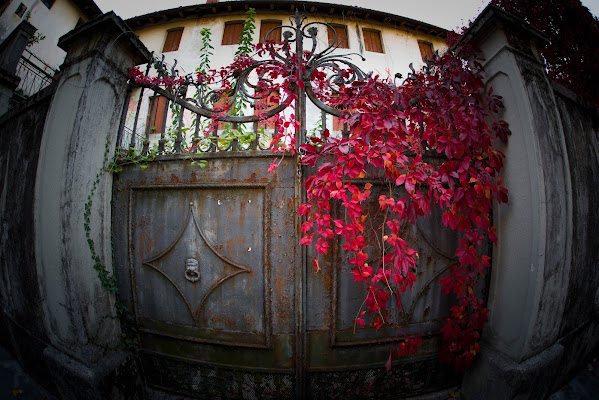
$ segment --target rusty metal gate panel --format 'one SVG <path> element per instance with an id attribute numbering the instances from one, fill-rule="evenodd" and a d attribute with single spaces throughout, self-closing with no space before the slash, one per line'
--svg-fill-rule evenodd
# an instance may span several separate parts
<path id="1" fill-rule="evenodd" d="M 373 326 L 355 327 L 355 320 L 360 312 L 367 294 L 365 288 L 353 281 L 352 266 L 349 262 L 350 256 L 342 247 L 341 240 L 337 241 L 319 273 L 308 274 L 307 291 L 307 383 L 311 398 L 341 399 L 350 397 L 363 398 L 396 398 L 400 396 L 411 396 L 438 390 L 459 384 L 459 375 L 449 366 L 440 364 L 438 357 L 441 341 L 440 329 L 449 312 L 450 302 L 442 295 L 439 279 L 448 273 L 449 267 L 457 262 L 454 253 L 458 243 L 457 234 L 442 225 L 441 213 L 434 209 L 431 216 L 419 219 L 415 225 L 404 223 L 404 240 L 419 253 L 417 281 L 411 291 L 406 291 L 402 296 L 403 310 L 398 310 L 393 299 L 389 303 L 389 310 L 394 322 L 410 333 L 422 335 L 422 346 L 416 355 L 402 357 L 389 372 L 384 366 L 391 351 L 401 338 L 397 329 L 389 327 L 376 330 Z M 380 194 L 390 190 L 379 181 L 371 180 L 373 193 L 371 199 L 373 211 Z M 382 223 L 381 217 L 376 217 L 371 221 L 372 227 Z M 372 243 L 376 242 L 372 230 L 368 239 Z M 369 253 L 372 259 L 376 259 L 377 255 L 375 249 Z M 306 259 L 311 259 L 315 254 L 311 250 Z"/>
<path id="2" fill-rule="evenodd" d="M 294 398 L 295 394 L 297 347 L 295 323 L 295 277 L 298 265 L 296 230 L 296 164 L 292 158 L 284 160 L 275 174 L 266 173 L 272 157 L 243 156 L 242 152 L 211 157 L 205 169 L 192 166 L 186 159 L 150 163 L 145 171 L 137 167 L 124 168 L 115 181 L 113 224 L 114 242 L 128 245 L 115 247 L 115 262 L 122 300 L 131 312 L 130 324 L 137 330 L 148 383 L 154 387 L 214 398 L 217 394 L 226 398 L 249 393 L 258 398 Z"/>

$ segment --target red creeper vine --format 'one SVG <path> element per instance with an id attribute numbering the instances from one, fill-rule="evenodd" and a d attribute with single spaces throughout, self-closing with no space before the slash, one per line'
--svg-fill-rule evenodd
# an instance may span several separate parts
<path id="1" fill-rule="evenodd" d="M 496 137 L 505 142 L 509 133 L 507 123 L 500 120 L 488 123 L 502 108 L 501 98 L 484 87 L 482 66 L 470 48 L 451 49 L 430 60 L 423 71 L 411 74 L 402 86 L 376 75 L 341 89 L 331 104 L 352 112 L 342 119 L 349 124 L 350 132 L 346 138 L 333 137 L 328 133 L 301 146 L 303 164 L 315 169 L 315 173 L 306 179 L 307 202 L 298 211 L 307 218 L 302 227 L 303 236 L 300 243 L 306 245 L 313 243 L 318 254 L 327 254 L 332 240 L 342 239 L 343 247 L 351 256 L 353 281 L 366 287 L 365 309 L 356 316 L 356 324 L 364 326 L 367 313 L 371 325 L 378 329 L 393 322 L 387 308 L 393 297 L 401 311 L 401 294 L 412 287 L 416 279 L 418 254 L 402 237 L 404 223 L 414 224 L 418 218 L 428 215 L 434 206 L 443 211 L 443 224 L 460 233 L 460 245 L 455 254 L 459 261 L 440 282 L 445 295 L 453 294 L 457 301 L 441 331 L 445 344 L 440 355 L 443 361 L 452 362 L 457 369 L 467 369 L 480 349 L 478 342 L 488 311 L 475 289 L 490 264 L 490 258 L 481 251 L 486 240 L 496 243 L 497 238 L 491 222 L 492 201 L 507 202 L 507 192 L 498 176 L 504 155 L 492 147 Z M 363 183 L 364 179 L 382 182 L 390 188 L 389 194 L 379 195 L 377 214 L 385 216 L 385 222 L 377 228 L 382 241 L 376 258 L 367 237 L 366 221 L 372 194 L 370 183 Z M 414 354 L 421 342 L 420 337 L 401 331 L 404 337 L 390 356 L 387 367 L 391 367 L 391 360 L 408 352 Z M 343 219 L 332 219 L 331 212 L 334 202 L 342 209 Z M 320 269 L 317 257 L 313 267 Z"/>

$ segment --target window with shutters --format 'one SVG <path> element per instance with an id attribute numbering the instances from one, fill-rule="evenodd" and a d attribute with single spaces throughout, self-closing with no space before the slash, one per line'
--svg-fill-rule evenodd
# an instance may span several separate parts
<path id="1" fill-rule="evenodd" d="M 162 53 L 174 51 L 178 50 L 182 35 L 183 31 L 183 28 L 177 28 L 173 29 L 167 30 L 167 34 L 163 48 Z"/>
<path id="2" fill-rule="evenodd" d="M 265 37 L 269 31 L 282 25 L 282 20 L 263 20 L 261 23 L 260 34 L 260 38 L 259 43 L 265 43 Z M 272 32 L 268 38 L 268 40 L 272 41 L 276 43 L 282 43 L 281 37 L 281 33 L 282 29 L 277 29 Z"/>
<path id="3" fill-rule="evenodd" d="M 20 17 L 24 17 L 23 16 L 28 8 L 22 3 L 21 2 L 15 11 L 15 14 Z"/>
<path id="4" fill-rule="evenodd" d="M 277 91 L 273 91 L 267 96 L 265 92 L 261 93 L 259 91 L 256 95 L 261 97 L 255 101 L 255 114 L 258 115 L 262 114 L 274 108 L 279 105 L 280 101 L 279 92 Z M 275 119 L 274 115 L 273 117 L 263 120 L 259 122 L 259 127 L 262 127 L 266 129 L 273 129 L 275 126 Z"/>
<path id="5" fill-rule="evenodd" d="M 220 98 L 212 106 L 214 110 L 220 113 L 230 114 L 230 110 L 234 107 L 232 100 L 232 98 L 224 93 L 221 93 Z M 217 130 L 222 130 L 226 128 L 230 124 L 225 122 L 219 121 Z"/>
<path id="6" fill-rule="evenodd" d="M 381 53 L 385 52 L 383 50 L 380 31 L 371 29 L 364 28 L 362 29 L 365 49 L 367 51 Z"/>
<path id="7" fill-rule="evenodd" d="M 55 0 L 41 0 L 41 1 L 48 9 L 52 9 L 51 8 L 55 2 Z"/>
<path id="8" fill-rule="evenodd" d="M 150 98 L 150 106 L 149 110 L 147 123 L 150 127 L 150 133 L 158 133 L 163 131 L 163 126 L 165 121 L 167 108 L 167 97 L 157 95 Z"/>
<path id="9" fill-rule="evenodd" d="M 240 40 L 240 36 L 243 29 L 244 23 L 243 21 L 229 21 L 225 23 L 225 24 L 222 42 L 221 45 L 234 45 L 239 44 Z"/>
<path id="10" fill-rule="evenodd" d="M 334 45 L 339 48 L 349 48 L 348 39 L 347 28 L 345 25 L 337 24 L 329 24 L 334 30 L 328 28 L 328 42 L 329 46 Z M 335 33 L 336 35 L 336 43 L 332 43 L 335 41 Z"/>
<path id="11" fill-rule="evenodd" d="M 433 55 L 433 48 L 431 43 L 429 42 L 422 41 L 418 41 L 418 43 L 422 60 L 424 61 L 425 57 L 429 60 L 431 60 Z"/>

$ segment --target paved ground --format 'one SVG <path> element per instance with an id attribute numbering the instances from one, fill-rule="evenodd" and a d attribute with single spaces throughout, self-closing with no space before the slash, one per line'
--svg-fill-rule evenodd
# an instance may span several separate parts
<path id="1" fill-rule="evenodd" d="M 584 368 L 564 387 L 559 391 L 550 396 L 548 400 L 594 400 L 599 399 L 599 369 L 598 358 L 596 358 Z"/>
<path id="2" fill-rule="evenodd" d="M 23 371 L 20 365 L 5 348 L 0 346 L 0 400 L 18 399 L 19 400 L 58 400 L 34 381 L 30 376 Z"/>
<path id="3" fill-rule="evenodd" d="M 0 346 L 0 400 L 8 400 L 12 399 L 25 400 L 60 400 L 53 396 L 40 386 L 27 374 L 22 369 L 18 363 L 7 350 Z M 578 373 L 568 384 L 559 391 L 553 394 L 548 400 L 599 400 L 599 365 L 596 358 Z"/>

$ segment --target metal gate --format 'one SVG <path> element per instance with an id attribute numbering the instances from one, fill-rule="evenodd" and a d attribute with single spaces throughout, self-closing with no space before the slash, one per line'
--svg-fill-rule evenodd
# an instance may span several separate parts
<path id="1" fill-rule="evenodd" d="M 453 262 L 457 238 L 442 226 L 440 215 L 434 214 L 407 228 L 407 240 L 420 253 L 418 284 L 403 300 L 404 313 L 395 310 L 408 331 L 423 334 L 423 346 L 415 356 L 404 358 L 389 372 L 383 367 L 398 333 L 390 329 L 363 328 L 354 332 L 354 318 L 366 294 L 352 282 L 348 257 L 337 242 L 318 274 L 306 262 L 312 250 L 298 245 L 301 221 L 297 211 L 302 199 L 302 171 L 297 156 L 284 156 L 275 174 L 267 172 L 273 153 L 262 149 L 255 116 L 221 118 L 234 123 L 251 123 L 254 135 L 248 142 L 218 139 L 218 128 L 200 154 L 182 152 L 183 133 L 181 116 L 172 152 L 166 151 L 164 130 L 157 142 L 159 156 L 142 167 L 127 165 L 115 178 L 113 194 L 113 236 L 115 265 L 122 301 L 130 311 L 128 323 L 138 334 L 144 379 L 154 389 L 200 398 L 317 398 L 393 398 L 424 393 L 455 385 L 458 378 L 452 369 L 438 364 L 439 329 L 449 307 L 437 283 Z M 125 135 L 125 118 L 122 124 L 121 142 L 147 155 L 151 140 L 149 125 L 140 141 L 135 137 L 145 88 L 137 89 L 138 105 L 130 135 Z M 199 119 L 215 114 L 201 101 L 194 103 L 164 89 L 150 87 L 184 109 L 197 114 L 194 138 L 199 141 Z M 305 25 L 297 13 L 284 40 L 296 44 L 296 54 L 303 54 L 303 38 L 315 41 L 314 23 Z M 319 102 L 307 84 L 306 90 L 299 90 L 295 113 L 301 127 L 299 142 L 305 140 L 305 98 Z M 313 48 L 305 74 L 334 59 L 326 51 L 315 55 Z M 192 165 L 188 159 L 207 161 L 204 169 Z M 339 111 L 320 103 L 320 109 L 339 116 Z M 274 107 L 262 119 L 281 111 L 285 107 Z M 373 190 L 383 190 L 375 180 Z"/>

